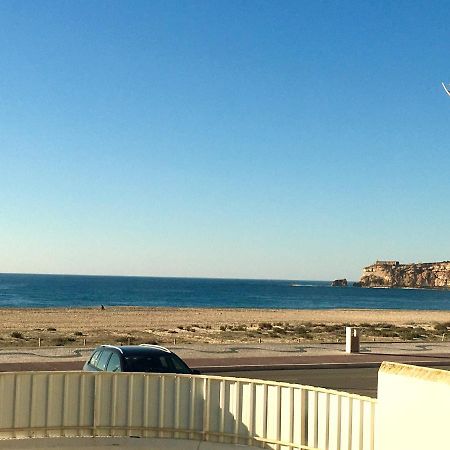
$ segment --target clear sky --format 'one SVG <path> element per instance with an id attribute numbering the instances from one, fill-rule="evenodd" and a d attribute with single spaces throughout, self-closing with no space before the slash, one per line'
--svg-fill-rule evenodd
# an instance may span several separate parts
<path id="1" fill-rule="evenodd" d="M 362 267 L 378 259 L 397 259 L 404 262 L 450 260 L 450 102 L 439 82 L 450 82 L 450 11 L 447 1 L 153 1 L 0 1 L 0 8 L 0 272 L 104 274 L 307 279 L 359 278 Z"/>

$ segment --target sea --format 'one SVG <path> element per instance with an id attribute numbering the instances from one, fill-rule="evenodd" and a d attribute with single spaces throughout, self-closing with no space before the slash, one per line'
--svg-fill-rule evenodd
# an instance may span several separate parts
<path id="1" fill-rule="evenodd" d="M 392 289 L 345 287 L 331 287 L 329 281 L 220 279 L 152 277 L 60 275 L 0 274 L 0 307 L 9 308 L 61 308 L 115 306 L 220 308 L 308 309 L 333 309 L 337 308 L 364 309 L 442 310 L 450 310 L 450 290 L 412 289 Z"/>

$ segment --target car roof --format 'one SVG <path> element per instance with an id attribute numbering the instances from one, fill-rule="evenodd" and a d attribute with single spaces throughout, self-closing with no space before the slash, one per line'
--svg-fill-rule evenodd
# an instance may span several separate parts
<path id="1" fill-rule="evenodd" d="M 102 345 L 101 348 L 108 348 L 115 349 L 122 353 L 124 357 L 133 356 L 141 356 L 143 357 L 152 355 L 153 356 L 166 354 L 165 355 L 173 353 L 166 348 L 161 346 L 155 345 L 143 344 L 145 345 L 130 345 L 122 346 Z"/>

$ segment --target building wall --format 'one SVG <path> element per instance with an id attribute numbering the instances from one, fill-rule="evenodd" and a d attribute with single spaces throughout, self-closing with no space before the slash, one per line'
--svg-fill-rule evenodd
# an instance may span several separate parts
<path id="1" fill-rule="evenodd" d="M 441 370 L 406 365 L 394 363 L 383 363 L 379 371 L 378 380 L 378 394 L 377 417 L 375 441 L 377 450 L 450 450 L 450 372 Z"/>

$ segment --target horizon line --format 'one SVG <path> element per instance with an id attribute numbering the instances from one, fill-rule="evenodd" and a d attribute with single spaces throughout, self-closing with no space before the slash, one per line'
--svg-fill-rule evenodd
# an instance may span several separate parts
<path id="1" fill-rule="evenodd" d="M 255 278 L 233 277 L 205 276 L 188 276 L 166 275 L 138 275 L 124 274 L 120 275 L 108 274 L 99 274 L 67 273 L 39 272 L 37 273 L 25 272 L 0 272 L 0 275 L 17 275 L 40 276 L 62 276 L 85 277 L 108 277 L 137 278 L 169 278 L 178 279 L 182 278 L 187 279 L 199 279 L 222 280 L 238 280 L 261 281 L 301 281 L 324 282 L 330 282 L 334 280 L 330 279 L 313 279 L 291 278 Z M 353 280 L 346 280 L 352 283 Z"/>

